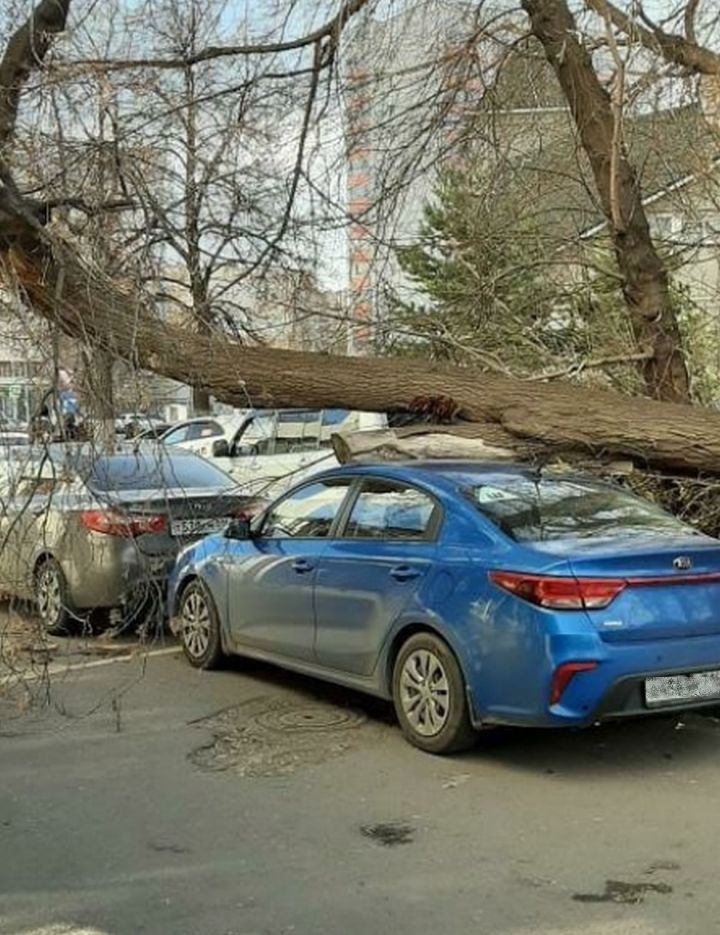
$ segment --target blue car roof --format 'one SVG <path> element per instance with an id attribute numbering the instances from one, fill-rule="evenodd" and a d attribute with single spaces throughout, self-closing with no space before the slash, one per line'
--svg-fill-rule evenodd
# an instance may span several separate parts
<path id="1" fill-rule="evenodd" d="M 322 473 L 324 477 L 350 473 L 369 474 L 377 474 L 401 479 L 431 482 L 444 481 L 454 486 L 470 484 L 491 478 L 497 481 L 520 477 L 533 477 L 536 473 L 531 467 L 513 462 L 481 462 L 474 460 L 419 460 L 409 461 L 358 463 L 342 465 Z"/>

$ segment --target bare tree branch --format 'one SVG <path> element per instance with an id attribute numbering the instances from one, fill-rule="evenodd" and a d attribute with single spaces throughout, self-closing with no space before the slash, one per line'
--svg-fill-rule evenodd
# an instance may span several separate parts
<path id="1" fill-rule="evenodd" d="M 295 39 L 282 42 L 245 44 L 229 46 L 212 46 L 183 56 L 168 58 L 122 59 L 113 60 L 99 59 L 79 60 L 70 64 L 74 66 L 84 66 L 105 71 L 141 68 L 174 69 L 187 67 L 222 58 L 237 56 L 261 56 L 298 50 L 316 45 L 324 40 L 329 40 L 332 45 L 336 45 L 341 33 L 349 21 L 368 4 L 371 0 L 346 0 L 338 13 L 315 30 Z"/>
<path id="2" fill-rule="evenodd" d="M 700 0 L 688 0 L 683 16 L 685 33 L 686 38 L 692 43 L 698 45 L 695 28 L 695 20 Z"/>
<path id="3" fill-rule="evenodd" d="M 590 55 L 583 44 L 567 0 L 520 0 L 529 17 L 533 32 L 542 45 L 567 100 L 592 171 L 603 211 L 610 223 L 616 258 L 624 281 L 623 286 L 635 338 L 641 348 L 653 348 L 654 356 L 644 365 L 643 372 L 648 391 L 660 398 L 677 400 L 689 398 L 689 379 L 681 348 L 680 334 L 670 294 L 668 273 L 652 241 L 636 174 L 627 157 L 613 112 L 609 95 L 600 83 Z M 606 0 L 587 0 L 592 4 Z"/>
<path id="4" fill-rule="evenodd" d="M 71 0 L 41 0 L 28 19 L 11 37 L 0 65 L 0 152 L 5 148 L 14 133 L 22 89 L 33 69 L 42 65 L 54 36 L 64 30 Z"/>
<path id="5" fill-rule="evenodd" d="M 575 376 L 587 370 L 593 370 L 631 363 L 636 363 L 650 360 L 653 355 L 647 352 L 639 352 L 632 354 L 608 356 L 591 360 L 581 361 L 563 368 L 550 371 L 543 371 L 526 379 L 530 382 L 547 381 Z"/>
<path id="6" fill-rule="evenodd" d="M 655 53 L 660 52 L 667 61 L 700 74 L 711 75 L 720 75 L 720 54 L 699 44 L 690 36 L 695 34 L 693 28 L 694 12 L 690 15 L 690 34 L 687 38 L 680 35 L 664 31 L 661 27 L 644 17 L 649 26 L 644 26 L 635 18 L 628 15 L 609 0 L 585 0 L 587 7 L 602 17 L 611 19 L 614 26 L 639 42 L 647 49 Z M 686 31 L 688 21 L 686 17 Z"/>

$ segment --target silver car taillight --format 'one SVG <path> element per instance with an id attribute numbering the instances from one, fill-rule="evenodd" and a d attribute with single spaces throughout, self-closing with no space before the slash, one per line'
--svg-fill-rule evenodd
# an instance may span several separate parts
<path id="1" fill-rule="evenodd" d="M 168 518 L 163 515 L 147 515 L 129 516 L 110 510 L 94 510 L 81 513 L 81 522 L 87 530 L 105 535 L 132 538 L 149 533 L 160 533 L 166 531 L 168 527 Z"/>

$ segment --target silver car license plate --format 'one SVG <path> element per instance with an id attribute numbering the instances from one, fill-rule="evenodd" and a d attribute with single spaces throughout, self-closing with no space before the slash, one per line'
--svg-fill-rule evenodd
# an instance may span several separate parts
<path id="1" fill-rule="evenodd" d="M 187 519 L 173 520 L 171 524 L 171 535 L 181 538 L 208 536 L 223 531 L 228 525 L 229 519 L 221 517 L 219 518 Z"/>
<path id="2" fill-rule="evenodd" d="M 645 694 L 646 704 L 650 707 L 669 703 L 720 698 L 720 669 L 706 672 L 649 678 L 645 682 Z"/>

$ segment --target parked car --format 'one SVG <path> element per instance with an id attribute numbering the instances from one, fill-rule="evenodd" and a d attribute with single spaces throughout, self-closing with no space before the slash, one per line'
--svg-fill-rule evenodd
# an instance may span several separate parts
<path id="1" fill-rule="evenodd" d="M 162 589 L 179 547 L 225 527 L 231 518 L 250 508 L 248 498 L 239 492 L 234 480 L 216 466 L 189 452 L 169 450 L 153 445 L 102 455 L 85 446 L 55 446 L 12 463 L 0 482 L 1 515 L 0 520 L 0 592 L 36 602 L 44 628 L 52 634 L 63 633 L 92 610 L 135 607 L 139 591 L 151 584 Z"/>
<path id="2" fill-rule="evenodd" d="M 195 417 L 174 424 L 161 433 L 158 440 L 169 446 L 185 448 L 207 457 L 213 457 L 215 443 L 222 441 L 228 446 L 232 446 L 235 440 L 257 416 L 253 410 L 239 410 L 231 414 Z"/>
<path id="3" fill-rule="evenodd" d="M 338 410 L 283 409 L 279 410 L 238 410 L 230 415 L 200 417 L 176 424 L 158 437 L 166 445 L 183 447 L 203 455 L 232 475 L 248 494 L 271 499 L 301 480 L 338 464 L 331 447 L 331 434 L 338 431 L 361 431 L 381 429 L 387 426 L 386 415 L 379 413 Z"/>
<path id="4" fill-rule="evenodd" d="M 115 421 L 115 433 L 128 438 L 133 438 L 145 431 L 151 429 L 156 429 L 162 426 L 166 429 L 167 425 L 164 421 L 155 415 L 141 412 L 129 412 L 118 415 Z"/>
<path id="5" fill-rule="evenodd" d="M 28 432 L 24 431 L 5 431 L 0 431 L 0 450 L 9 448 L 26 447 L 30 444 L 30 436 Z"/>
<path id="6" fill-rule="evenodd" d="M 339 431 L 370 431 L 385 428 L 387 424 L 386 415 L 379 413 L 339 410 L 289 410 L 262 411 L 248 417 L 229 445 L 220 440 L 214 444 L 211 451 L 213 461 L 233 476 L 246 491 L 272 499 L 298 482 L 322 471 L 339 465 L 330 444 L 332 434 Z"/>
<path id="7" fill-rule="evenodd" d="M 720 703 L 720 543 L 625 490 L 584 476 L 541 474 L 522 467 L 461 462 L 426 462 L 413 464 L 339 468 L 317 476 L 283 496 L 252 524 L 242 520 L 182 551 L 171 579 L 169 603 L 187 660 L 196 667 L 212 669 L 227 654 L 249 655 L 392 700 L 405 737 L 423 750 L 442 754 L 470 745 L 476 728 L 493 724 L 580 728 L 602 720 Z"/>

